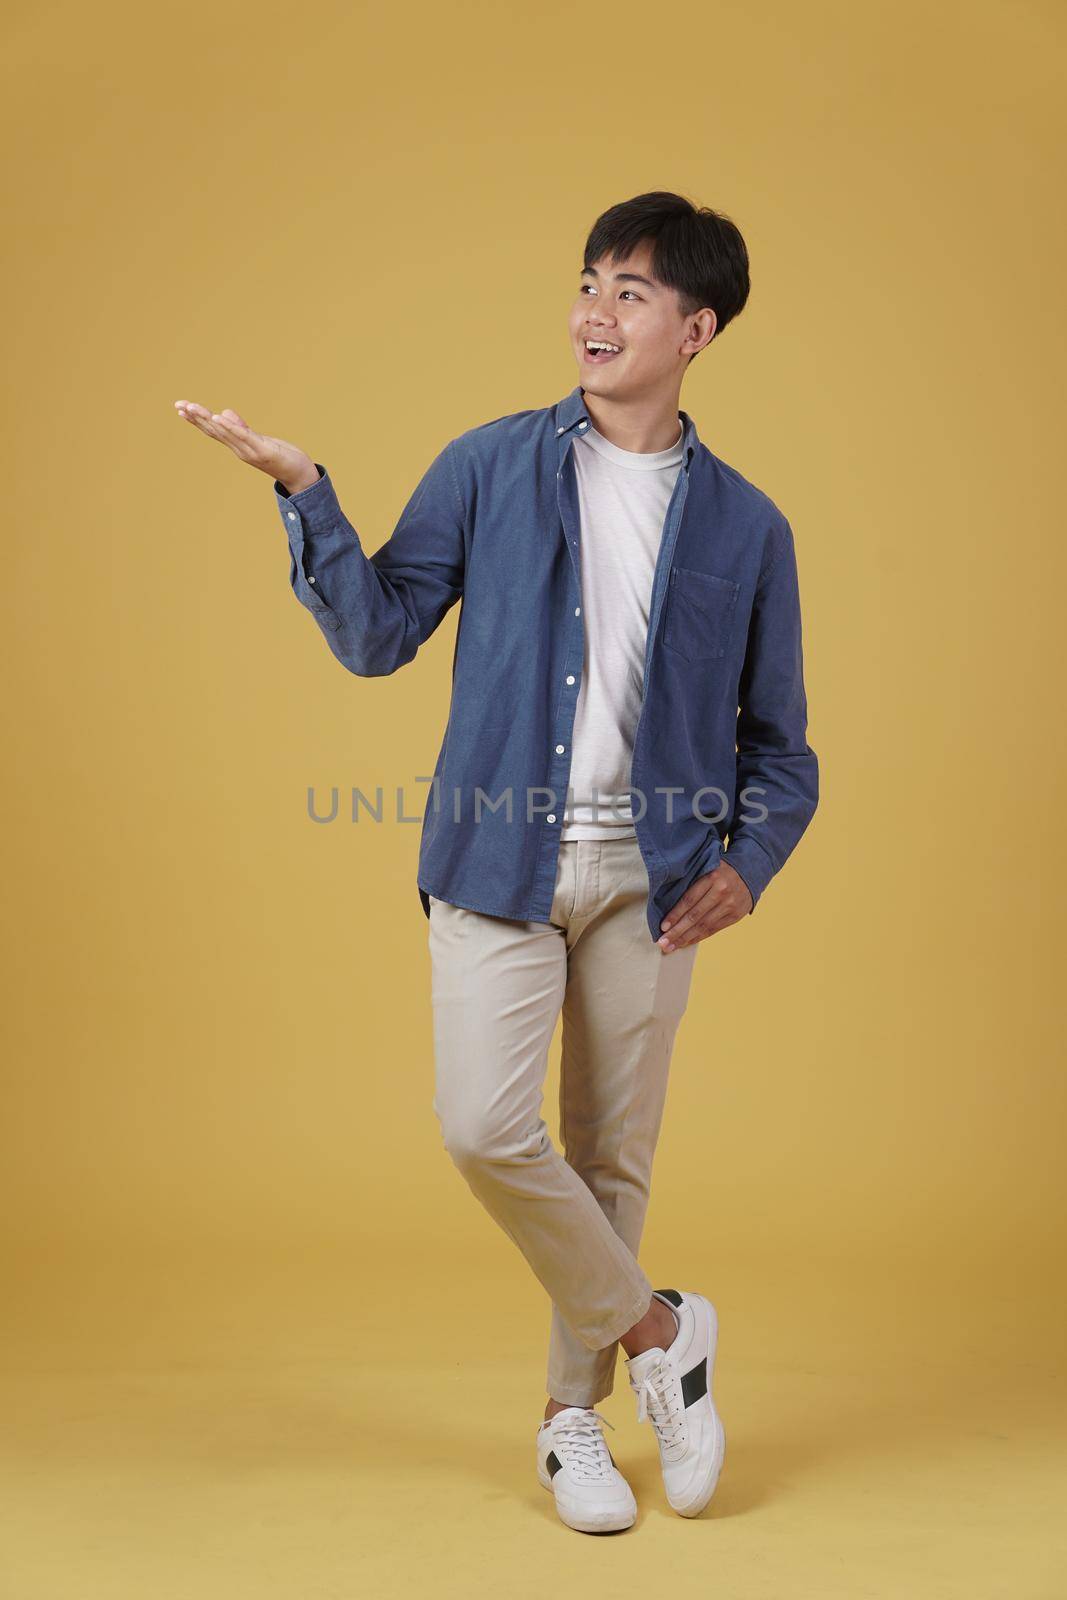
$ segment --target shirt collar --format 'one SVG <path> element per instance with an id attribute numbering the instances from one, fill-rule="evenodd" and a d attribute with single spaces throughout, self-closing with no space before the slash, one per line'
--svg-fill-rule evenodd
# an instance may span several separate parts
<path id="1" fill-rule="evenodd" d="M 582 387 L 579 383 L 555 407 L 555 428 L 557 439 L 572 431 L 579 434 L 594 425 L 591 417 L 585 405 Z M 684 448 L 683 463 L 687 470 L 700 443 L 692 418 L 683 409 L 678 412 L 683 425 L 683 444 Z"/>

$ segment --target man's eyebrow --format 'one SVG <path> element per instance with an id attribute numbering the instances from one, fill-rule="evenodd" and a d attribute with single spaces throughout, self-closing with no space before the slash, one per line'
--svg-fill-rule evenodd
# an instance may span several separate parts
<path id="1" fill-rule="evenodd" d="M 651 280 L 639 274 L 633 273 L 617 273 L 613 275 L 616 281 L 636 281 L 656 291 L 660 286 Z M 595 267 L 583 267 L 580 276 L 589 275 L 595 277 L 600 277 Z"/>

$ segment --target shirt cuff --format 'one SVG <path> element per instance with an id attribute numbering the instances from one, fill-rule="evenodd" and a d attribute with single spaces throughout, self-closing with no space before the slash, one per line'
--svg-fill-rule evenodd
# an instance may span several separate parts
<path id="1" fill-rule="evenodd" d="M 741 834 L 727 849 L 721 859 L 741 876 L 752 897 L 753 903 L 748 914 L 752 914 L 764 889 L 774 875 L 775 869 L 768 853 L 754 840 Z"/>
<path id="2" fill-rule="evenodd" d="M 278 480 L 274 480 L 273 487 L 279 498 L 288 502 L 302 503 L 305 497 L 313 495 L 328 476 L 326 468 L 318 462 L 314 463 L 319 474 L 317 481 L 292 495 L 290 495 L 286 489 Z"/>

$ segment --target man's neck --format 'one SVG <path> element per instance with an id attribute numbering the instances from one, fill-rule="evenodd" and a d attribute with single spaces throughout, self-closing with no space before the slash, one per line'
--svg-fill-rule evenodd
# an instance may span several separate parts
<path id="1" fill-rule="evenodd" d="M 679 442 L 681 425 L 678 391 L 672 396 L 623 401 L 590 395 L 582 388 L 583 401 L 596 431 L 618 448 L 636 453 L 652 453 L 668 450 Z"/>

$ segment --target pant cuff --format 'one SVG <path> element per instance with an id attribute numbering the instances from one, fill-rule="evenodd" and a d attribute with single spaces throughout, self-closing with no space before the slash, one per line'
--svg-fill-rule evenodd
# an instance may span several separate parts
<path id="1" fill-rule="evenodd" d="M 651 1285 L 647 1290 L 642 1290 L 625 1314 L 618 1321 L 617 1326 L 609 1325 L 597 1345 L 592 1347 L 599 1349 L 605 1348 L 617 1339 L 637 1322 L 646 1312 L 652 1297 Z"/>
<path id="2" fill-rule="evenodd" d="M 613 1379 L 609 1379 L 606 1383 L 592 1390 L 575 1388 L 566 1384 L 554 1384 L 550 1380 L 547 1391 L 549 1397 L 564 1405 L 571 1405 L 583 1407 L 592 1407 L 609 1397 L 614 1387 Z"/>
<path id="3" fill-rule="evenodd" d="M 626 1312 L 612 1322 L 605 1324 L 600 1333 L 588 1336 L 579 1332 L 578 1336 L 590 1351 L 597 1351 L 605 1349 L 617 1340 L 645 1314 L 652 1298 L 651 1286 L 646 1290 L 641 1290 Z"/>

